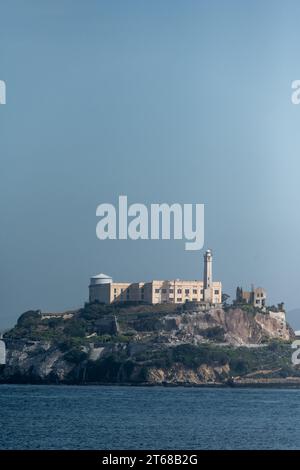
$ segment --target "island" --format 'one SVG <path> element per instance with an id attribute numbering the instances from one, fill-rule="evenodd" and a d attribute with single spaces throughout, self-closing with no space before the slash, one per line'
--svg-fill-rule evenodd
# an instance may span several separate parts
<path id="1" fill-rule="evenodd" d="M 0 383 L 61 384 L 84 384 L 217 386 L 300 386 L 300 366 L 291 364 L 292 351 L 291 344 L 296 336 L 286 321 L 282 305 L 272 309 L 256 307 L 241 300 L 232 303 L 205 307 L 201 302 L 187 302 L 183 304 L 131 304 L 127 302 L 107 305 L 97 302 L 88 302 L 80 309 L 58 313 L 44 313 L 40 311 L 27 311 L 20 316 L 15 327 L 4 334 L 6 347 L 6 364 L 0 368 Z"/>

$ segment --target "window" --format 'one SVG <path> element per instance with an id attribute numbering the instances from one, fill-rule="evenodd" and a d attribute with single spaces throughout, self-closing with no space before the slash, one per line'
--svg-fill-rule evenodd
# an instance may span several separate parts
<path id="1" fill-rule="evenodd" d="M 169 293 L 172 294 L 174 293 L 174 290 L 173 289 L 169 289 Z"/>
<path id="2" fill-rule="evenodd" d="M 116 287 L 115 289 L 114 287 L 114 293 L 118 292 L 117 291 Z"/>
<path id="3" fill-rule="evenodd" d="M 259 304 L 260 302 L 260 300 L 258 298 L 256 301 L 256 304 Z"/>
<path id="4" fill-rule="evenodd" d="M 204 292 L 204 289 L 201 289 L 201 294 L 205 293 Z"/>
<path id="5" fill-rule="evenodd" d="M 168 291 L 166 289 L 162 289 L 162 293 L 164 294 Z"/>
<path id="6" fill-rule="evenodd" d="M 197 301 L 197 298 L 194 298 L 191 300 L 196 301 Z"/>
<path id="7" fill-rule="evenodd" d="M 197 294 L 197 289 L 193 289 L 193 294 Z"/>
<path id="8" fill-rule="evenodd" d="M 118 298 L 117 297 L 116 293 L 114 296 L 114 299 Z"/>
<path id="9" fill-rule="evenodd" d="M 182 298 L 177 298 L 177 302 L 182 302 Z"/>
<path id="10" fill-rule="evenodd" d="M 155 289 L 155 293 L 159 293 L 160 291 L 160 289 Z"/>
<path id="11" fill-rule="evenodd" d="M 188 295 L 189 293 L 189 289 L 185 289 L 185 294 Z"/>
<path id="12" fill-rule="evenodd" d="M 182 293 L 182 289 L 177 289 L 177 293 L 180 294 Z"/>
<path id="13" fill-rule="evenodd" d="M 143 301 L 144 297 L 144 294 L 142 293 L 141 298 Z"/>
<path id="14" fill-rule="evenodd" d="M 219 294 L 219 290 L 215 290 L 214 292 L 217 296 Z"/>

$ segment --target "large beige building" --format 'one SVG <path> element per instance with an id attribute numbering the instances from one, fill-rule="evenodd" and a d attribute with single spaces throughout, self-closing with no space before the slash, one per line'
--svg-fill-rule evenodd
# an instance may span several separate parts
<path id="1" fill-rule="evenodd" d="M 89 301 L 93 302 L 97 301 L 103 303 L 108 304 L 116 302 L 144 302 L 152 304 L 167 303 L 174 303 L 179 304 L 188 301 L 192 301 L 205 302 L 213 304 L 220 304 L 222 301 L 222 286 L 221 281 L 212 281 L 212 253 L 208 249 L 204 255 L 204 280 L 183 280 L 179 279 L 171 280 L 154 280 L 147 282 L 128 283 L 114 282 L 111 277 L 104 274 L 101 274 L 91 277 L 89 289 Z"/>

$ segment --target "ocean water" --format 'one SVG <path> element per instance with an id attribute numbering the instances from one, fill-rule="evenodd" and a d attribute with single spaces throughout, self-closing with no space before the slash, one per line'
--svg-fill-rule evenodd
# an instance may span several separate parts
<path id="1" fill-rule="evenodd" d="M 0 385 L 0 449 L 147 449 L 300 449 L 300 390 L 292 389 L 235 389 L 141 387 L 80 386 L 52 386 Z"/>

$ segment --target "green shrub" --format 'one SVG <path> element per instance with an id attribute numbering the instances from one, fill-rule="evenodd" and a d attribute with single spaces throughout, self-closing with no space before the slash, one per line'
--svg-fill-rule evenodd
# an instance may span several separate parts
<path id="1" fill-rule="evenodd" d="M 242 375 L 247 373 L 251 370 L 247 361 L 239 358 L 232 358 L 229 363 L 232 373 L 239 375 Z"/>
<path id="2" fill-rule="evenodd" d="M 27 328 L 37 324 L 41 317 L 40 316 L 40 312 L 39 310 L 33 311 L 34 310 L 30 310 L 25 312 L 18 318 L 17 325 L 19 327 L 23 327 Z"/>
<path id="3" fill-rule="evenodd" d="M 82 322 L 77 321 L 79 320 L 72 321 L 70 319 L 64 329 L 64 333 L 68 336 L 73 337 L 84 337 L 86 332 L 86 325 Z"/>
<path id="4" fill-rule="evenodd" d="M 201 331 L 201 335 L 206 338 L 212 341 L 219 342 L 225 341 L 224 340 L 224 334 L 225 332 L 223 328 L 219 326 L 214 326 L 216 327 L 211 327 Z"/>
<path id="5" fill-rule="evenodd" d="M 78 364 L 82 362 L 87 359 L 88 356 L 86 352 L 85 352 L 80 349 L 74 348 L 70 350 L 64 355 L 64 359 L 71 363 Z"/>

